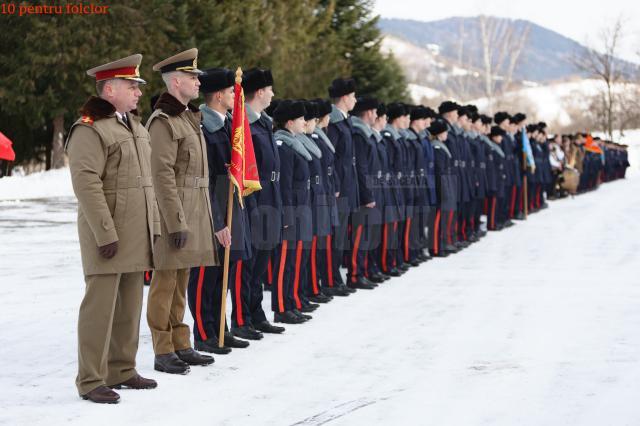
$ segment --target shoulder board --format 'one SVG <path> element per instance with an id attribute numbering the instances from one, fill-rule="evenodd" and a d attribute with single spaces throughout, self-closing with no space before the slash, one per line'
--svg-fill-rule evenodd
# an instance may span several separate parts
<path id="1" fill-rule="evenodd" d="M 82 116 L 80 120 L 81 122 L 86 124 L 93 125 L 94 121 L 94 120 L 91 116 L 85 115 L 83 116 Z"/>
<path id="2" fill-rule="evenodd" d="M 283 143 L 283 141 L 281 140 L 277 140 L 275 141 L 277 146 L 281 146 Z"/>
<path id="3" fill-rule="evenodd" d="M 391 137 L 391 133 L 387 131 L 383 131 L 382 134 L 383 136 L 387 137 Z"/>
<path id="4" fill-rule="evenodd" d="M 441 149 L 441 147 L 437 145 L 436 146 L 435 144 L 434 149 Z"/>
<path id="5" fill-rule="evenodd" d="M 318 139 L 318 135 L 314 133 L 312 133 L 311 136 L 313 139 Z"/>

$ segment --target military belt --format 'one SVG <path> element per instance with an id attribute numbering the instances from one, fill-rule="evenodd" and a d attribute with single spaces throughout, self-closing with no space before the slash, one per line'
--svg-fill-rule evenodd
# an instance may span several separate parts
<path id="1" fill-rule="evenodd" d="M 180 177 L 176 177 L 176 187 L 193 188 L 205 188 L 209 187 L 209 182 L 208 178 L 204 177 L 196 176 L 184 176 Z"/>
<path id="2" fill-rule="evenodd" d="M 152 187 L 153 185 L 152 176 L 137 176 L 135 177 L 129 177 L 127 183 L 123 186 L 118 183 L 117 179 L 113 180 L 103 181 L 103 190 L 109 190 L 124 189 L 137 188 Z"/>

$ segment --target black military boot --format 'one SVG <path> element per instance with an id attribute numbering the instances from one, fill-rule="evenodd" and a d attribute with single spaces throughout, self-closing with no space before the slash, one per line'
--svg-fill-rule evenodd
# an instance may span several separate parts
<path id="1" fill-rule="evenodd" d="M 280 334 L 284 332 L 286 328 L 273 325 L 269 322 L 269 321 L 265 320 L 256 324 L 255 325 L 255 329 L 263 333 L 272 334 Z"/>
<path id="2" fill-rule="evenodd" d="M 371 281 L 375 283 L 381 283 L 384 281 L 384 277 L 380 274 L 373 274 L 368 277 L 368 279 Z"/>
<path id="3" fill-rule="evenodd" d="M 296 324 L 300 324 L 306 321 L 306 320 L 296 315 L 291 311 L 286 311 L 283 313 L 277 313 L 279 312 L 274 313 L 274 321 L 277 323 Z"/>
<path id="4" fill-rule="evenodd" d="M 231 352 L 231 348 L 227 346 L 219 347 L 217 338 L 210 338 L 204 341 L 195 341 L 195 349 L 199 351 L 217 354 L 219 355 L 223 355 L 227 354 Z"/>
<path id="5" fill-rule="evenodd" d="M 411 266 L 415 267 L 419 266 L 421 262 L 417 259 L 414 259 L 409 262 Z"/>
<path id="6" fill-rule="evenodd" d="M 249 346 L 250 344 L 248 341 L 236 338 L 231 332 L 226 331 L 224 335 L 225 335 L 224 344 L 229 347 L 232 348 L 245 348 Z"/>
<path id="7" fill-rule="evenodd" d="M 396 267 L 390 269 L 388 275 L 391 277 L 398 277 L 402 274 L 401 273 Z"/>
<path id="8" fill-rule="evenodd" d="M 212 364 L 214 362 L 214 358 L 208 355 L 203 355 L 199 353 L 192 348 L 185 349 L 176 351 L 176 355 L 184 362 L 190 365 L 197 365 L 204 366 Z"/>
<path id="9" fill-rule="evenodd" d="M 167 373 L 172 374 L 185 374 L 189 373 L 190 369 L 189 365 L 178 357 L 176 353 L 167 353 L 169 354 L 156 355 L 154 361 L 154 369 L 158 371 Z"/>
<path id="10" fill-rule="evenodd" d="M 235 326 L 231 328 L 232 334 L 237 337 L 248 340 L 259 340 L 263 338 L 263 334 L 249 326 L 245 326 L 239 327 L 240 326 Z"/>
<path id="11" fill-rule="evenodd" d="M 335 287 L 339 288 L 342 291 L 350 294 L 355 292 L 358 291 L 354 288 L 349 287 L 344 284 L 340 284 Z"/>
<path id="12" fill-rule="evenodd" d="M 453 245 L 449 244 L 447 244 L 443 245 L 441 252 L 452 253 L 456 253 L 460 251 L 460 249 Z"/>

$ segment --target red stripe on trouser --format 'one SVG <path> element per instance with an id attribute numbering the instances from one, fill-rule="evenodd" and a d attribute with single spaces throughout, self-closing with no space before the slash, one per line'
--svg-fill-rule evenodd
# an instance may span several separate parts
<path id="1" fill-rule="evenodd" d="M 202 265 L 199 270 L 197 285 L 196 296 L 196 322 L 200 336 L 203 341 L 208 339 L 208 338 L 204 329 L 201 312 L 202 296 L 202 288 L 204 279 L 204 275 L 205 269 Z"/>
<path id="2" fill-rule="evenodd" d="M 476 227 L 475 229 L 475 219 L 473 216 L 470 220 L 471 223 L 470 223 L 472 231 L 475 231 Z"/>
<path id="3" fill-rule="evenodd" d="M 466 218 L 464 218 L 462 224 L 461 229 L 462 237 L 463 235 L 463 240 L 467 241 L 466 230 Z"/>
<path id="4" fill-rule="evenodd" d="M 357 257 L 360 241 L 362 230 L 362 225 L 358 225 L 356 229 L 356 234 L 354 244 L 354 248 L 352 253 L 351 266 L 352 266 L 351 273 L 351 280 L 354 284 L 357 280 Z"/>
<path id="5" fill-rule="evenodd" d="M 365 252 L 364 263 L 364 276 L 368 278 L 369 274 L 368 273 L 368 252 Z"/>
<path id="6" fill-rule="evenodd" d="M 524 197 L 524 190 L 521 190 L 518 198 L 519 204 L 519 209 L 522 213 L 523 209 L 524 211 L 523 207 L 524 201 L 523 203 Z M 523 184 L 524 186 L 524 183 Z"/>
<path id="7" fill-rule="evenodd" d="M 242 298 L 241 294 L 242 276 L 242 260 L 238 260 L 236 263 L 235 289 L 236 309 L 236 320 L 239 326 L 243 326 L 244 324 L 242 312 Z"/>
<path id="8" fill-rule="evenodd" d="M 317 240 L 317 236 L 313 236 L 312 242 L 311 253 L 311 275 L 313 291 L 314 295 L 318 295 L 319 293 L 317 278 L 317 272 L 316 274 L 317 268 L 316 258 Z"/>
<path id="9" fill-rule="evenodd" d="M 382 268 L 384 272 L 388 272 L 387 261 L 387 249 L 388 229 L 388 225 L 386 222 L 383 226 L 382 254 L 381 261 Z"/>
<path id="10" fill-rule="evenodd" d="M 449 244 L 452 244 L 451 233 L 451 226 L 453 218 L 454 212 L 453 210 L 449 212 L 449 215 L 447 223 L 447 240 Z"/>
<path id="11" fill-rule="evenodd" d="M 542 187 L 538 186 L 537 191 L 537 207 L 540 208 L 541 204 L 541 188 Z"/>
<path id="12" fill-rule="evenodd" d="M 411 221 L 411 217 L 408 217 L 406 221 L 405 227 L 404 244 L 404 259 L 407 263 L 409 260 L 409 240 Z"/>
<path id="13" fill-rule="evenodd" d="M 267 269 L 267 280 L 269 285 L 272 285 L 273 281 L 273 272 L 272 259 L 273 258 L 269 257 Z"/>
<path id="14" fill-rule="evenodd" d="M 293 293 L 297 309 L 303 308 L 299 296 L 299 289 L 300 269 L 302 253 L 302 241 L 297 241 L 296 251 L 295 270 L 294 284 Z"/>
<path id="15" fill-rule="evenodd" d="M 326 250 L 327 266 L 328 284 L 331 288 L 332 287 L 334 286 L 332 266 L 332 244 L 331 237 L 330 233 L 327 237 L 326 246 L 327 244 Z"/>
<path id="16" fill-rule="evenodd" d="M 396 243 L 397 241 L 397 235 L 398 221 L 394 222 L 394 236 L 396 236 Z M 394 267 L 397 266 L 397 257 L 394 251 L 393 260 L 393 265 Z"/>
<path id="17" fill-rule="evenodd" d="M 434 227 L 434 253 L 438 255 L 439 249 L 439 225 L 441 213 L 440 209 L 436 209 L 436 213 Z"/>
<path id="18" fill-rule="evenodd" d="M 283 293 L 283 280 L 286 258 L 287 254 L 287 250 L 288 240 L 283 240 L 282 245 L 280 260 L 278 275 L 278 281 L 277 285 L 278 291 L 278 304 L 279 312 L 281 313 L 285 312 L 284 306 Z"/>
<path id="19" fill-rule="evenodd" d="M 509 217 L 512 218 L 514 217 L 515 202 L 516 192 L 517 187 L 514 185 L 512 187 L 512 193 L 510 203 Z"/>
<path id="20" fill-rule="evenodd" d="M 488 207 L 489 198 L 485 198 L 484 200 L 484 204 L 483 213 L 486 215 L 490 214 L 489 213 L 489 205 Z"/>
<path id="21" fill-rule="evenodd" d="M 150 273 L 151 272 L 147 271 L 145 273 L 145 279 L 146 281 L 150 281 Z"/>
<path id="22" fill-rule="evenodd" d="M 491 219 L 490 221 L 491 225 L 491 229 L 495 229 L 495 217 L 496 201 L 497 197 L 495 196 L 493 197 L 492 198 L 491 215 Z"/>

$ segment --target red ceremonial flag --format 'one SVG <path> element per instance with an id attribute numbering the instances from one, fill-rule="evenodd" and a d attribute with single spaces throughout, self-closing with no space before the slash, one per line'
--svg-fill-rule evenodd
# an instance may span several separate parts
<path id="1" fill-rule="evenodd" d="M 236 73 L 236 77 L 234 91 L 234 104 L 232 120 L 231 151 L 230 177 L 238 192 L 241 205 L 243 206 L 242 197 L 261 189 L 249 123 L 246 114 L 243 89 L 241 83 L 242 70 L 239 67 Z"/>
<path id="2" fill-rule="evenodd" d="M 3 160 L 14 161 L 15 159 L 15 153 L 12 147 L 12 141 L 1 132 L 0 133 L 0 160 L 5 159 Z"/>

